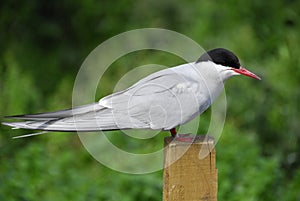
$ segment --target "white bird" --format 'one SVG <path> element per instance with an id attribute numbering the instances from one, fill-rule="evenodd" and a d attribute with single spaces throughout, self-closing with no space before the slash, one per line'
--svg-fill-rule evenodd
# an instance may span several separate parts
<path id="1" fill-rule="evenodd" d="M 7 118 L 22 120 L 18 122 L 3 122 L 2 124 L 15 128 L 30 129 L 46 131 L 103 131 L 129 129 L 139 129 L 170 130 L 172 137 L 176 135 L 176 127 L 188 122 L 205 111 L 218 96 L 223 89 L 225 80 L 235 75 L 245 75 L 260 80 L 260 78 L 240 65 L 239 60 L 236 55 L 227 49 L 217 48 L 204 53 L 196 62 L 188 63 L 159 71 L 149 75 L 128 88 L 102 98 L 98 102 L 74 108 L 46 113 L 9 116 Z"/>

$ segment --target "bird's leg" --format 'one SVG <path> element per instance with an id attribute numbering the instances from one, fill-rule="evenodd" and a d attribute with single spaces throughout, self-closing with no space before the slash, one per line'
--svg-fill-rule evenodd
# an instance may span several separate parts
<path id="1" fill-rule="evenodd" d="M 177 131 L 176 133 L 176 128 L 172 128 L 170 131 L 170 132 L 172 136 L 172 137 L 176 137 Z"/>

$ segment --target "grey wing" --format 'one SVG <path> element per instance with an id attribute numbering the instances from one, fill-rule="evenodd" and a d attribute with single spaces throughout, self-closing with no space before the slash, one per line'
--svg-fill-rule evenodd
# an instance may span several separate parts
<path id="1" fill-rule="evenodd" d="M 26 121 L 12 122 L 2 122 L 2 124 L 17 128 L 31 129 L 51 131 L 86 131 L 109 130 L 133 128 L 149 128 L 149 120 L 145 120 L 142 118 L 129 118 L 130 115 L 126 109 L 128 109 L 127 105 L 130 100 L 131 95 L 134 91 L 137 93 L 134 95 L 142 95 L 140 91 L 136 91 L 135 90 L 141 86 L 141 84 L 153 79 L 154 80 L 164 75 L 164 73 L 158 72 L 143 79 L 131 87 L 123 91 L 111 95 L 101 99 L 100 103 L 94 103 L 69 109 L 52 112 L 36 114 L 19 115 L 6 117 L 13 119 L 24 120 Z M 117 106 L 113 108 L 110 106 L 101 103 L 110 101 L 111 99 Z M 143 110 L 144 104 L 138 104 L 136 98 L 134 101 L 141 112 Z M 158 92 L 153 89 L 147 88 L 151 91 L 153 90 L 153 93 Z M 144 90 L 141 87 L 140 90 Z M 146 102 L 141 100 L 144 103 Z"/>
<path id="2" fill-rule="evenodd" d="M 33 114 L 18 115 L 10 116 L 5 117 L 8 118 L 13 119 L 30 120 L 53 120 L 58 118 L 62 118 L 69 117 L 80 114 L 88 113 L 89 112 L 98 110 L 104 108 L 95 103 L 91 103 L 93 104 L 89 104 L 80 106 L 74 108 L 66 109 L 52 112 Z"/>
<path id="3" fill-rule="evenodd" d="M 189 79 L 183 75 L 168 69 L 147 77 L 131 87 L 125 90 L 103 98 L 99 101 L 99 105 L 112 109 L 114 114 L 118 114 L 120 118 L 115 118 L 117 125 L 121 128 L 128 125 L 128 119 L 131 123 L 130 128 L 140 128 L 161 129 L 168 130 L 189 121 L 199 114 L 199 110 L 200 106 L 204 100 L 201 93 L 199 90 L 199 84 L 195 81 Z"/>

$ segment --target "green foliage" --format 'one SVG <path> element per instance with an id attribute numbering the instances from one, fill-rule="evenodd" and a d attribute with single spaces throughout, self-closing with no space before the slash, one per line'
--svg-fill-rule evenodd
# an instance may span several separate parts
<path id="1" fill-rule="evenodd" d="M 217 164 L 219 176 L 219 199 L 242 200 L 270 200 L 278 198 L 279 194 L 273 192 L 271 195 L 269 192 L 273 185 L 278 185 L 279 181 L 281 181 L 281 174 L 279 168 L 279 160 L 276 156 L 270 157 L 266 157 L 260 156 L 261 151 L 259 146 L 257 146 L 258 142 L 256 136 L 252 133 L 244 131 L 242 136 L 238 130 L 230 126 L 226 126 L 222 137 L 217 145 Z"/>
<path id="2" fill-rule="evenodd" d="M 5 173 L 0 176 L 0 196 L 1 200 L 53 200 L 54 197 L 57 200 L 137 200 L 141 197 L 146 200 L 158 200 L 161 196 L 161 191 L 162 185 L 160 181 L 161 174 L 141 175 L 126 175 L 117 173 L 102 166 L 92 160 L 87 154 L 83 148 L 76 150 L 76 147 L 80 146 L 79 142 L 69 135 L 57 136 L 59 134 L 52 134 L 59 139 L 51 139 L 43 137 L 43 146 L 41 146 L 41 141 L 36 141 L 30 142 L 30 146 L 25 146 L 19 152 L 15 153 L 13 158 L 5 160 L 0 167 L 0 171 Z M 69 144 L 74 144 L 71 146 L 64 146 Z"/>
<path id="3" fill-rule="evenodd" d="M 237 53 L 243 65 L 264 78 L 259 82 L 245 78 L 233 78 L 227 82 L 226 87 L 228 106 L 226 124 L 221 139 L 217 145 L 217 161 L 219 173 L 219 200 L 300 200 L 300 174 L 300 136 L 299 132 L 300 112 L 300 99 L 299 84 L 300 76 L 299 21 L 300 5 L 299 1 L 225 1 L 221 2 L 211 1 L 148 1 L 119 0 L 114 2 L 89 0 L 85 1 L 5 1 L 1 3 L 0 12 L 0 58 L 0 115 L 8 115 L 48 111 L 71 107 L 73 83 L 80 65 L 91 50 L 108 38 L 131 29 L 149 27 L 157 27 L 171 29 L 187 35 L 196 41 L 206 49 L 217 47 L 225 47 Z M 145 175 L 127 175 L 113 171 L 101 165 L 88 155 L 75 135 L 58 133 L 12 141 L 11 136 L 28 133 L 28 131 L 13 130 L 1 125 L 0 130 L 0 200 L 78 200 L 162 200 L 162 172 Z M 144 51 L 130 54 L 116 61 L 105 75 L 97 92 L 97 99 L 114 90 L 114 83 L 133 67 L 150 63 L 156 63 L 170 66 L 183 62 L 179 59 L 166 54 Z M 162 147 L 162 135 L 146 143 L 128 139 L 114 134 L 106 133 L 110 140 L 125 149 L 146 151 L 152 148 L 158 149 Z M 209 125 L 209 110 L 201 119 L 199 133 L 203 133 Z"/>

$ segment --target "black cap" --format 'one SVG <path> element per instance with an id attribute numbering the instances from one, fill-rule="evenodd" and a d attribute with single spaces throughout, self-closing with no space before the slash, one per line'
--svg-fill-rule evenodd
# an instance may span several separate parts
<path id="1" fill-rule="evenodd" d="M 232 52 L 226 49 L 222 48 L 216 48 L 205 53 L 195 62 L 197 63 L 207 61 L 211 61 L 217 64 L 221 65 L 235 68 L 239 69 L 241 65 L 240 65 L 238 57 Z"/>

